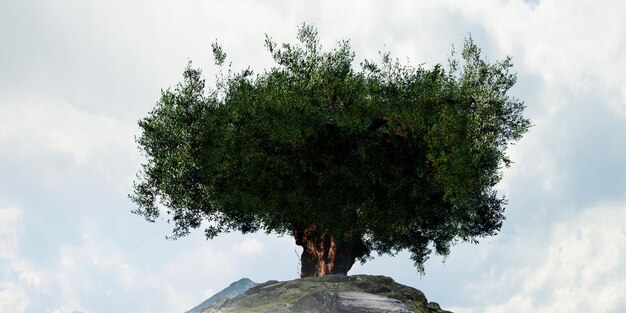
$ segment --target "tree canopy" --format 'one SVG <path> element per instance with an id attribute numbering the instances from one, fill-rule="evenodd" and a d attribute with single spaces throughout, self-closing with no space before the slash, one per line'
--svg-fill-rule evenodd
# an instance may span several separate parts
<path id="1" fill-rule="evenodd" d="M 192 229 L 203 227 L 208 238 L 230 231 L 293 234 L 298 244 L 303 246 L 303 276 L 320 276 L 334 271 L 329 256 L 344 253 L 349 260 L 344 267 L 335 267 L 335 272 L 346 273 L 356 259 L 364 261 L 374 253 L 385 254 L 408 250 L 420 271 L 431 252 L 446 255 L 457 241 L 477 242 L 478 238 L 496 234 L 501 228 L 506 201 L 494 188 L 502 176 L 502 169 L 512 164 L 505 153 L 508 146 L 520 138 L 531 125 L 523 115 L 524 103 L 506 94 L 516 82 L 510 57 L 492 64 L 485 60 L 471 37 L 465 40 L 460 59 L 453 51 L 447 67 L 438 64 L 430 68 L 402 63 L 383 52 L 379 61 L 364 60 L 357 69 L 354 64 L 355 55 L 346 39 L 328 51 L 322 48 L 315 27 L 301 25 L 297 43 L 278 45 L 267 36 L 264 42 L 276 65 L 257 74 L 250 69 L 218 76 L 214 86 L 207 86 L 200 70 L 189 64 L 176 88 L 164 90 L 154 109 L 138 123 L 143 131 L 137 142 L 147 158 L 130 197 L 139 206 L 134 212 L 153 222 L 164 212 L 173 226 L 173 237 L 186 236 Z M 226 54 L 218 44 L 213 44 L 213 52 L 217 66 L 225 67 Z M 304 264 L 306 258 L 313 260 L 315 271 L 305 272 Z M 326 263 L 320 264 L 318 258 L 326 258 Z"/>

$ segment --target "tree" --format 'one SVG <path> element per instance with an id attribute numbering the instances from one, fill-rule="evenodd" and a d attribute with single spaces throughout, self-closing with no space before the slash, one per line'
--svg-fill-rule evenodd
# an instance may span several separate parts
<path id="1" fill-rule="evenodd" d="M 173 239 L 187 235 L 191 229 L 204 227 L 207 239 L 232 230 L 248 233 L 259 231 L 293 235 L 297 245 L 302 246 L 301 277 L 346 274 L 357 259 L 364 263 L 373 252 L 390 255 L 407 249 L 420 272 L 431 251 L 445 256 L 455 242 L 463 241 L 478 242 L 479 238 L 496 234 L 502 225 L 506 202 L 493 187 L 500 181 L 503 167 L 511 164 L 505 153 L 507 146 L 520 138 L 531 125 L 523 115 L 524 103 L 506 94 L 516 81 L 510 57 L 492 64 L 481 58 L 480 51 L 470 37 L 464 43 L 460 61 L 452 51 L 448 68 L 403 65 L 386 53 L 378 64 L 365 59 L 358 71 L 353 67 L 354 55 L 347 41 L 340 41 L 331 51 L 322 51 L 315 28 L 303 24 L 299 29 L 298 43 L 278 45 L 267 36 L 265 44 L 277 65 L 258 74 L 249 69 L 217 76 L 216 88 L 207 87 L 200 71 L 189 64 L 180 83 L 173 89 L 164 90 L 154 109 L 138 123 L 143 131 L 137 141 L 147 160 L 139 174 L 131 198 L 139 207 L 134 211 L 153 223 L 164 210 L 173 226 Z M 219 44 L 212 44 L 216 64 L 223 68 L 226 56 Z"/>

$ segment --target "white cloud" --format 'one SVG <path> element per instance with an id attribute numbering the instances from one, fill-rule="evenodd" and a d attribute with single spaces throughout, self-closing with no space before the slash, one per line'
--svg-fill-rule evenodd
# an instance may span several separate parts
<path id="1" fill-rule="evenodd" d="M 261 253 L 262 249 L 262 245 L 259 241 L 252 237 L 248 236 L 247 235 L 239 245 L 239 251 L 244 254 L 247 254 L 252 255 Z"/>
<path id="2" fill-rule="evenodd" d="M 83 230 L 81 243 L 77 245 L 68 245 L 60 247 L 59 261 L 54 271 L 47 271 L 48 281 L 57 297 L 62 300 L 56 304 L 56 311 L 65 312 L 81 309 L 87 312 L 107 312 L 112 310 L 122 312 L 151 312 L 161 310 L 169 312 L 177 312 L 186 308 L 189 300 L 184 293 L 173 285 L 173 281 L 166 278 L 168 269 L 156 270 L 153 265 L 144 266 L 143 261 L 138 264 L 132 263 L 120 249 L 119 243 L 112 242 L 102 235 L 93 221 L 83 221 L 82 226 Z M 146 298 L 131 304 L 128 300 L 138 293 Z M 174 266 L 180 276 L 182 269 Z M 180 277 L 186 279 L 192 276 Z"/>
<path id="3" fill-rule="evenodd" d="M 24 285 L 29 286 L 38 287 L 40 283 L 39 277 L 36 273 L 28 271 L 19 259 L 19 255 L 18 251 L 19 245 L 20 222 L 23 214 L 22 209 L 14 207 L 8 207 L 6 208 L 0 208 L 0 261 L 4 262 L 7 266 L 0 270 L 0 283 L 4 285 L 4 288 L 17 288 Z M 5 277 L 1 276 L 3 273 Z"/>
<path id="4" fill-rule="evenodd" d="M 137 165 L 140 161 L 140 154 L 136 147 L 133 136 L 137 129 L 135 121 L 130 121 L 99 113 L 93 113 L 65 101 L 35 94 L 24 94 L 0 91 L 0 150 L 8 152 L 0 156 L 0 170 L 4 175 L 0 179 L 0 195 L 14 202 L 23 203 L 35 201 L 44 197 L 74 199 L 92 194 L 92 199 L 100 188 L 108 188 L 125 195 L 131 187 Z M 48 197 L 40 192 L 51 192 Z"/>
<path id="5" fill-rule="evenodd" d="M 85 219 L 81 223 L 81 237 L 73 244 L 64 244 L 58 247 L 58 257 L 46 266 L 35 265 L 18 253 L 20 242 L 18 224 L 22 211 L 15 208 L 0 209 L 0 238 L 11 237 L 11 245 L 6 245 L 6 266 L 0 273 L 0 290 L 0 312 L 20 313 L 25 312 L 71 312 L 77 310 L 92 313 L 112 311 L 125 312 L 153 312 L 158 311 L 181 312 L 196 305 L 207 297 L 241 277 L 240 269 L 255 262 L 250 262 L 251 255 L 263 258 L 272 257 L 263 254 L 263 245 L 257 236 L 230 235 L 208 244 L 199 237 L 199 245 L 194 245 L 180 254 L 164 251 L 154 251 L 153 255 L 162 257 L 161 268 L 152 262 L 144 265 L 145 260 L 131 263 L 132 254 L 120 250 L 120 244 L 104 237 L 95 221 Z M 133 303 L 129 300 L 139 294 L 142 299 Z M 282 244 L 292 244 L 292 240 L 278 240 Z M 181 286 L 198 286 L 192 288 Z"/>
<path id="6" fill-rule="evenodd" d="M 13 258 L 16 252 L 17 248 L 17 224 L 22 214 L 20 209 L 12 207 L 6 208 L 0 208 L 0 259 L 9 259 Z"/>
<path id="7" fill-rule="evenodd" d="M 24 285 L 39 285 L 38 277 L 32 273 L 25 271 L 14 271 L 14 267 L 19 267 L 17 256 L 18 248 L 18 241 L 19 225 L 22 214 L 22 210 L 14 207 L 0 208 L 0 262 L 2 262 L 4 268 L 0 268 L 0 312 L 20 313 L 25 311 L 29 301 Z M 12 276 L 18 276 L 17 280 Z"/>
<path id="8" fill-rule="evenodd" d="M 19 254 L 20 238 L 19 220 L 22 214 L 20 209 L 14 208 L 0 209 L 0 245 L 2 253 L 0 258 L 3 262 L 3 267 L 0 271 L 0 312 L 14 313 L 31 312 L 72 312 L 79 309 L 89 313 L 98 312 L 119 311 L 127 308 L 135 312 L 152 312 L 156 309 L 172 312 L 179 311 L 186 306 L 187 302 L 179 296 L 177 289 L 169 283 L 158 278 L 158 273 L 152 273 L 147 269 L 131 265 L 119 249 L 118 245 L 100 236 L 94 223 L 89 221 L 84 221 L 82 237 L 77 244 L 68 244 L 58 247 L 58 259 L 50 261 L 48 266 L 35 265 Z M 141 294 L 146 291 L 158 300 L 151 301 L 156 307 L 145 306 L 141 309 L 143 301 L 132 305 L 125 299 L 138 292 Z"/>
<path id="9" fill-rule="evenodd" d="M 28 304 L 28 300 L 24 290 L 18 285 L 10 283 L 2 282 L 0 280 L 0 311 L 8 313 L 20 313 L 24 312 Z"/>
<path id="10" fill-rule="evenodd" d="M 535 257 L 520 266 L 507 267 L 492 274 L 491 278 L 479 286 L 475 286 L 473 292 L 482 295 L 486 312 L 492 313 L 509 312 L 619 312 L 626 310 L 626 303 L 623 297 L 626 292 L 626 239 L 626 203 L 616 203 L 590 208 L 572 218 L 558 223 L 554 226 L 545 246 L 534 247 L 508 247 L 514 251 L 520 251 L 512 256 L 530 254 Z M 500 294 L 502 290 L 511 290 L 507 298 L 500 303 L 490 304 L 488 299 L 494 294 Z"/>
<path id="11" fill-rule="evenodd" d="M 28 286 L 34 288 L 35 290 L 39 290 L 41 286 L 42 279 L 40 275 L 38 273 L 24 270 L 19 273 L 18 280 L 20 284 L 21 285 Z"/>
<path id="12" fill-rule="evenodd" d="M 542 0 L 532 9 L 520 0 L 504 1 L 495 0 L 474 2 L 469 6 L 464 1 L 452 0 L 449 4 L 460 9 L 468 19 L 480 22 L 499 44 L 503 51 L 511 55 L 529 71 L 539 74 L 545 81 L 548 89 L 564 89 L 568 95 L 602 90 L 604 99 L 608 93 L 616 93 L 621 99 L 613 99 L 600 105 L 608 105 L 616 112 L 626 118 L 626 73 L 622 69 L 626 67 L 626 52 L 624 48 L 626 41 L 626 30 L 623 26 L 623 13 L 626 9 L 626 4 L 622 2 L 613 2 L 609 5 L 599 5 L 593 2 L 581 1 Z M 555 105 L 554 101 L 545 101 L 548 107 Z"/>
<path id="13" fill-rule="evenodd" d="M 45 153 L 58 153 L 66 156 L 78 163 L 84 163 L 93 159 L 113 148 L 120 147 L 129 150 L 134 150 L 134 144 L 132 140 L 132 134 L 135 130 L 134 125 L 111 116 L 100 115 L 81 110 L 66 102 L 43 97 L 5 94 L 0 96 L 0 106 L 4 112 L 0 116 L 0 146 L 12 152 L 15 157 L 24 158 L 32 158 Z"/>

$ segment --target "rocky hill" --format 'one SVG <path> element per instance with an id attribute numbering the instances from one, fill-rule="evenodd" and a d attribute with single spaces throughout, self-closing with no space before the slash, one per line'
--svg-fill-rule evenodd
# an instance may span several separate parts
<path id="1" fill-rule="evenodd" d="M 382 276 L 355 275 L 353 276 L 328 276 L 320 278 L 307 278 L 281 282 L 271 281 L 254 286 L 242 294 L 231 299 L 223 299 L 203 308 L 202 313 L 242 313 L 247 312 L 264 313 L 294 312 L 363 313 L 396 312 L 441 313 L 451 313 L 441 309 L 437 303 L 429 302 L 421 291 L 395 282 L 391 278 Z"/>
<path id="2" fill-rule="evenodd" d="M 211 297 L 185 313 L 201 313 L 203 310 L 211 307 L 218 303 L 222 303 L 227 300 L 234 298 L 245 292 L 259 283 L 254 282 L 247 278 L 243 278 L 233 283 L 226 288 Z"/>

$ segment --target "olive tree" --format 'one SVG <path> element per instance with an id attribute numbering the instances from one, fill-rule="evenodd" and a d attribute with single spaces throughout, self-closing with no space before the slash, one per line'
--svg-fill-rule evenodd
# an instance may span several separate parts
<path id="1" fill-rule="evenodd" d="M 460 57 L 452 53 L 448 66 L 436 65 L 431 68 L 402 64 L 385 52 L 379 61 L 364 60 L 357 69 L 349 41 L 340 41 L 331 50 L 323 50 L 314 27 L 304 25 L 299 28 L 298 43 L 278 45 L 267 36 L 265 44 L 276 65 L 257 74 L 250 69 L 217 76 L 214 86 L 207 86 L 200 70 L 190 65 L 184 70 L 183 81 L 174 88 L 164 90 L 154 109 L 138 123 L 143 131 L 137 142 L 147 158 L 130 197 L 139 206 L 134 212 L 152 222 L 164 212 L 173 226 L 173 237 L 186 236 L 192 229 L 203 227 L 208 238 L 230 231 L 290 234 L 303 249 L 301 260 L 301 277 L 346 274 L 357 260 L 364 262 L 374 253 L 390 255 L 407 249 L 420 272 L 431 251 L 446 256 L 454 243 L 461 241 L 478 242 L 479 238 L 496 234 L 501 227 L 506 200 L 494 190 L 502 175 L 502 169 L 512 164 L 505 153 L 508 146 L 520 138 L 531 124 L 523 115 L 524 103 L 506 94 L 516 82 L 510 57 L 494 63 L 487 62 L 471 38 L 466 39 Z M 215 63 L 225 69 L 226 54 L 218 44 L 213 44 Z"/>

